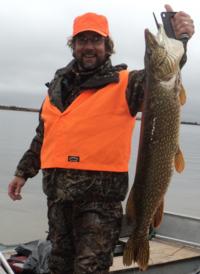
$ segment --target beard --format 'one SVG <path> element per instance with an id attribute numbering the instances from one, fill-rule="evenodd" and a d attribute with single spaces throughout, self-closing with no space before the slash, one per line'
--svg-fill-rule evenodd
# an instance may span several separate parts
<path id="1" fill-rule="evenodd" d="M 106 56 L 99 56 L 98 54 L 91 52 L 87 51 L 89 52 L 85 52 L 80 55 L 73 54 L 81 70 L 88 71 L 93 70 L 97 68 L 102 65 L 105 61 L 106 60 Z"/>

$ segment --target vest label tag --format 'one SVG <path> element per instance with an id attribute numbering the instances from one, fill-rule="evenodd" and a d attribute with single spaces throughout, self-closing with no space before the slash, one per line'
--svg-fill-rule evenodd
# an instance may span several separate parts
<path id="1" fill-rule="evenodd" d="M 80 157 L 78 156 L 68 156 L 68 162 L 80 162 Z"/>

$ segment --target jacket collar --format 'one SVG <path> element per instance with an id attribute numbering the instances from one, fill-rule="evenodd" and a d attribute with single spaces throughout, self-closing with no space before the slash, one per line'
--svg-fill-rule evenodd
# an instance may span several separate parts
<path id="1" fill-rule="evenodd" d="M 55 77 L 50 83 L 48 92 L 50 97 L 51 103 L 57 107 L 63 112 L 64 108 L 62 102 L 62 94 L 63 84 L 65 87 L 65 91 L 70 93 L 75 90 L 80 94 L 83 90 L 88 89 L 96 89 L 101 88 L 110 83 L 115 83 L 119 82 L 119 71 L 127 68 L 128 67 L 124 64 L 113 66 L 110 59 L 109 59 L 102 65 L 96 69 L 91 71 L 79 71 L 77 63 L 74 58 L 67 66 L 56 71 Z"/>

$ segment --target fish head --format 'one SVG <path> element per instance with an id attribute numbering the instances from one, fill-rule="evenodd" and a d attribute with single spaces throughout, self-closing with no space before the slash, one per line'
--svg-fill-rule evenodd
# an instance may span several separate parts
<path id="1" fill-rule="evenodd" d="M 146 46 L 145 55 L 145 67 L 147 71 L 152 74 L 154 78 L 161 80 L 167 80 L 180 70 L 179 65 L 181 59 L 184 53 L 184 48 L 182 42 L 178 40 L 168 37 L 165 32 L 163 25 L 160 25 L 158 31 L 157 35 L 152 34 L 147 28 L 145 31 L 145 42 Z"/>

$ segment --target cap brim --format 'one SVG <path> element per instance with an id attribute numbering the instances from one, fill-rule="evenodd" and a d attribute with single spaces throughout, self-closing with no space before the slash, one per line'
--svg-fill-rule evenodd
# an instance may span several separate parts
<path id="1" fill-rule="evenodd" d="M 83 32 L 88 31 L 92 31 L 97 33 L 105 37 L 106 37 L 109 35 L 105 33 L 100 31 L 101 30 L 99 30 L 92 28 L 84 28 L 82 29 L 77 32 L 73 33 L 73 36 L 75 36 L 80 33 Z"/>

